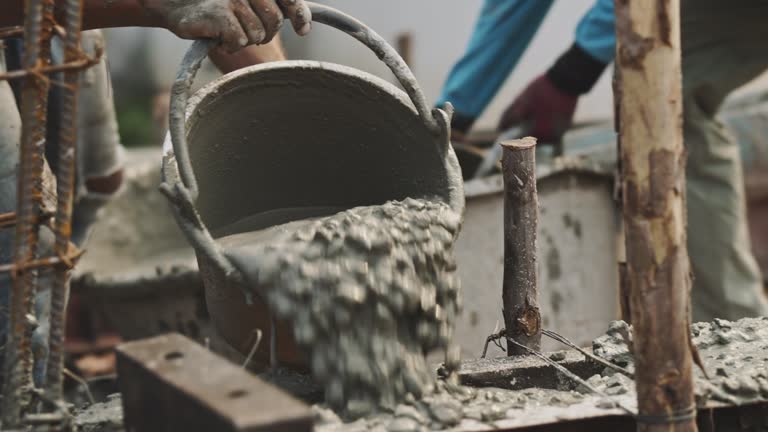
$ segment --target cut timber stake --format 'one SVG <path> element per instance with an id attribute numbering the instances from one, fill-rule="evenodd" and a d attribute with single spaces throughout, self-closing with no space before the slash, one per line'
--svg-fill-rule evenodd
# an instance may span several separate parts
<path id="1" fill-rule="evenodd" d="M 686 245 L 685 186 L 685 156 L 682 133 L 681 61 L 680 34 L 680 0 L 615 0 L 617 43 L 617 67 L 621 80 L 618 96 L 624 218 L 626 234 L 627 277 L 634 334 L 634 347 L 638 401 L 638 431 L 649 432 L 666 431 L 683 432 L 696 431 L 695 410 L 692 375 L 692 354 L 689 342 L 690 268 Z"/>
<path id="2" fill-rule="evenodd" d="M 541 340 L 541 319 L 538 302 L 536 253 L 537 249 L 538 203 L 536 182 L 535 157 L 536 140 L 530 136 L 522 139 L 506 141 L 499 143 L 503 148 L 502 167 L 505 191 L 504 212 L 504 249 L 503 306 L 507 337 L 531 349 L 540 350 Z M 508 355 L 525 355 L 527 351 L 509 342 L 507 348 Z"/>

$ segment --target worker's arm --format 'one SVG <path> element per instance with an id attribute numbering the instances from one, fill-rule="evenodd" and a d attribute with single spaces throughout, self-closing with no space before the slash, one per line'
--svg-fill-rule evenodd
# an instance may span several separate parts
<path id="1" fill-rule="evenodd" d="M 220 40 L 225 48 L 232 52 L 250 44 L 262 44 L 270 41 L 278 31 L 284 17 L 291 21 L 296 32 L 303 36 L 309 31 L 311 24 L 311 14 L 304 0 L 102 0 L 84 0 L 83 23 L 85 29 L 117 27 L 160 27 L 168 29 L 180 37 L 192 39 L 205 38 Z M 23 21 L 23 0 L 6 0 L 0 18 L 0 26 L 10 26 L 21 25 Z M 63 1 L 56 0 L 58 21 L 63 21 Z"/>
<path id="2" fill-rule="evenodd" d="M 615 47 L 616 43 L 615 28 L 614 0 L 597 0 L 594 5 L 581 20 L 578 25 L 576 32 L 576 44 L 594 59 L 607 65 L 613 61 L 615 54 Z"/>
<path id="3" fill-rule="evenodd" d="M 456 110 L 453 125 L 455 131 L 466 132 L 486 107 L 517 64 L 553 3 L 553 0 L 486 0 L 484 4 L 465 53 L 452 69 L 445 83 L 438 104 L 452 102 Z"/>
<path id="4" fill-rule="evenodd" d="M 513 102 L 504 112 L 499 123 L 499 129 L 503 130 L 519 124 L 525 125 L 526 133 L 536 136 L 541 142 L 553 142 L 559 140 L 571 125 L 579 97 L 589 92 L 613 59 L 615 50 L 614 5 L 613 0 L 598 0 L 582 19 L 577 27 L 575 43 L 542 75 L 535 79 Z"/>
<path id="5" fill-rule="evenodd" d="M 209 52 L 209 58 L 218 69 L 225 74 L 244 67 L 275 61 L 285 60 L 286 57 L 279 37 L 275 37 L 272 41 L 267 44 L 261 45 L 252 45 L 244 48 L 234 53 L 230 53 L 219 47 L 215 48 Z"/>

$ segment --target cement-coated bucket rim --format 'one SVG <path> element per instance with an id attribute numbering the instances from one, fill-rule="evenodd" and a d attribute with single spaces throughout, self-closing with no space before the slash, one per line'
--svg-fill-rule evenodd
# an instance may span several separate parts
<path id="1" fill-rule="evenodd" d="M 199 191 L 189 155 L 186 132 L 186 117 L 191 85 L 203 61 L 217 42 L 212 40 L 196 40 L 184 56 L 172 89 L 169 114 L 169 134 L 173 152 L 163 154 L 163 182 L 160 186 L 160 190 L 172 204 L 174 216 L 181 230 L 198 254 L 202 254 L 229 277 L 239 280 L 242 276 L 225 255 L 205 225 L 195 205 Z M 454 111 L 449 103 L 443 109 L 430 109 L 425 97 L 412 72 L 400 55 L 378 34 L 360 21 L 333 8 L 307 1 L 314 21 L 337 29 L 353 37 L 371 49 L 390 69 L 407 94 L 425 126 L 444 147 L 439 149 L 443 155 L 450 153 L 450 118 Z M 250 303 L 252 294 L 243 289 L 246 299 Z M 463 195 L 458 206 L 463 207 Z"/>

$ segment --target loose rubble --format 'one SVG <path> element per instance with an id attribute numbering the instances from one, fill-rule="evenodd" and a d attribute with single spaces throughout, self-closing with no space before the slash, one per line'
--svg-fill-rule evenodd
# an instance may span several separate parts
<path id="1" fill-rule="evenodd" d="M 120 394 L 113 394 L 108 396 L 107 401 L 100 403 L 93 404 L 75 412 L 75 424 L 79 432 L 124 432 L 122 404 Z"/>
<path id="2" fill-rule="evenodd" d="M 531 389 L 516 391 L 497 389 L 476 389 L 439 382 L 435 391 L 419 400 L 406 401 L 399 405 L 392 411 L 381 412 L 344 424 L 341 418 L 329 416 L 330 410 L 319 406 L 314 407 L 316 414 L 316 432 L 351 432 L 359 430 L 384 431 L 390 432 L 403 431 L 449 430 L 454 431 L 491 430 L 502 425 L 505 420 L 525 417 L 527 410 L 553 403 L 563 407 L 567 407 L 581 402 L 585 399 L 584 395 L 574 391 Z"/>
<path id="3" fill-rule="evenodd" d="M 607 397 L 596 395 L 583 386 L 573 384 L 572 388 L 511 390 L 488 388 L 476 389 L 439 383 L 436 392 L 418 401 L 406 401 L 393 411 L 380 413 L 346 424 L 338 417 L 333 421 L 318 422 L 316 432 L 349 432 L 359 430 L 415 430 L 481 431 L 518 426 L 543 411 L 561 410 L 549 419 L 558 418 L 563 412 L 574 411 L 571 416 L 576 419 L 587 411 L 621 413 L 620 408 L 635 410 L 635 385 L 632 379 L 607 367 L 601 372 L 585 379 L 589 385 Z M 710 400 L 730 404 L 739 404 L 768 400 L 768 318 L 748 318 L 735 322 L 716 320 L 711 323 L 698 323 L 693 325 L 694 342 L 698 347 L 710 380 L 706 379 L 701 371 L 697 369 L 695 378 L 697 403 L 702 406 Z M 634 368 L 633 359 L 625 340 L 632 337 L 631 327 L 620 321 L 611 322 L 608 332 L 593 342 L 594 353 L 632 372 Z M 414 423 L 419 427 L 412 429 L 398 429 Z M 414 421 L 407 423 L 404 417 Z"/>
<path id="4" fill-rule="evenodd" d="M 747 318 L 734 322 L 717 319 L 710 323 L 696 323 L 692 325 L 693 340 L 698 349 L 708 376 L 708 380 L 700 369 L 694 368 L 695 378 L 694 384 L 697 403 L 701 406 L 709 400 L 733 404 L 742 404 L 755 401 L 768 400 L 768 317 Z M 626 323 L 618 321 L 612 323 L 607 334 L 596 339 L 593 344 L 594 353 L 620 366 L 633 370 L 632 356 L 625 341 L 629 328 Z M 612 381 L 612 392 L 634 392 L 634 384 L 624 380 L 620 382 Z M 601 378 L 606 385 L 609 379 L 617 379 L 607 374 Z"/>

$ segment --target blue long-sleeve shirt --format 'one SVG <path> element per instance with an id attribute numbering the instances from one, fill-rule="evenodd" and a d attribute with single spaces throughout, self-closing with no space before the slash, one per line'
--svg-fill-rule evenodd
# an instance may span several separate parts
<path id="1" fill-rule="evenodd" d="M 444 85 L 438 104 L 452 102 L 458 115 L 474 119 L 482 113 L 516 66 L 555 0 L 485 0 L 480 15 L 465 53 L 452 69 Z M 576 29 L 575 42 L 580 48 L 596 60 L 608 64 L 613 60 L 615 48 L 614 9 L 613 0 L 596 0 L 594 5 L 581 20 Z"/>

